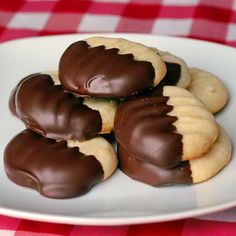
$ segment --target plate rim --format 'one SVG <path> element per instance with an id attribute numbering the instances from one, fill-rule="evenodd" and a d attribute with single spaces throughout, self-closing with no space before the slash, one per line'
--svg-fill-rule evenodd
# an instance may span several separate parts
<path id="1" fill-rule="evenodd" d="M 236 196 L 235 200 L 220 204 L 188 210 L 181 211 L 181 212 L 161 214 L 155 214 L 155 212 L 150 212 L 150 215 L 121 217 L 117 216 L 113 217 L 106 217 L 100 216 L 90 217 L 85 215 L 83 216 L 67 216 L 59 214 L 51 214 L 27 211 L 18 210 L 6 207 L 0 205 L 0 213 L 7 216 L 20 218 L 24 219 L 44 222 L 57 223 L 80 225 L 99 225 L 103 226 L 135 224 L 142 224 L 149 223 L 170 221 L 183 219 L 185 218 L 194 217 L 206 214 L 214 213 L 222 210 L 226 210 L 235 206 L 236 206 Z M 142 33 L 84 33 L 78 34 L 62 34 L 58 35 L 36 36 L 17 39 L 10 40 L 0 43 L 0 49 L 6 45 L 16 44 L 23 41 L 24 42 L 31 41 L 44 40 L 56 38 L 71 37 L 82 37 L 99 36 L 124 37 L 135 36 L 138 38 L 147 36 L 152 38 L 167 39 L 174 39 L 184 41 L 194 42 L 207 45 L 212 45 L 223 48 L 232 50 L 236 53 L 236 48 L 218 43 L 201 40 L 182 37 L 171 36 L 157 35 L 148 34 Z"/>
<path id="2" fill-rule="evenodd" d="M 75 33 L 55 34 L 51 35 L 33 36 L 14 39 L 10 39 L 6 41 L 0 42 L 0 49 L 4 46 L 9 44 L 13 44 L 24 41 L 31 41 L 44 40 L 52 38 L 75 37 L 75 36 L 82 37 L 86 37 L 99 36 L 124 37 L 128 36 L 128 37 L 132 36 L 141 37 L 145 37 L 147 36 L 152 38 L 173 39 L 181 40 L 186 41 L 191 41 L 193 42 L 206 44 L 222 47 L 236 51 L 236 48 L 230 45 L 225 45 L 217 42 L 204 40 L 203 39 L 189 38 L 183 36 L 167 35 L 161 35 L 142 33 L 134 33 L 126 32 L 128 33 L 123 32 L 117 33 L 119 32 L 112 33 L 114 32 L 101 32 L 93 33 L 87 32 L 89 33 Z"/>
<path id="3" fill-rule="evenodd" d="M 216 213 L 220 211 L 229 209 L 236 206 L 236 199 L 234 201 L 227 203 L 214 206 L 206 207 L 200 209 L 188 210 L 176 213 L 170 213 L 163 215 L 158 215 L 153 214 L 149 216 L 142 216 L 120 217 L 90 217 L 82 216 L 84 217 L 74 216 L 66 216 L 58 214 L 57 215 L 24 211 L 9 209 L 0 206 L 0 213 L 6 216 L 36 221 L 41 222 L 55 223 L 64 224 L 83 225 L 98 226 L 112 226 L 131 225 L 153 223 L 157 223 L 171 221 L 180 220 L 192 217 L 195 217 L 207 214 Z"/>

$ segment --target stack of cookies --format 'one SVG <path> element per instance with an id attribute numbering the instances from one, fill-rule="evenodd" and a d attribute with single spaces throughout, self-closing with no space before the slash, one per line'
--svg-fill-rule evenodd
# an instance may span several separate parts
<path id="1" fill-rule="evenodd" d="M 5 169 L 8 177 L 17 184 L 35 189 L 45 196 L 55 198 L 66 198 L 78 196 L 88 191 L 94 184 L 106 179 L 115 171 L 119 158 L 119 166 L 122 171 L 133 179 L 155 186 L 170 184 L 187 184 L 205 181 L 220 171 L 223 167 L 229 163 L 231 156 L 231 142 L 229 137 L 223 129 L 217 124 L 213 114 L 217 112 L 224 107 L 228 99 L 228 93 L 222 82 L 214 75 L 196 68 L 189 68 L 181 58 L 166 52 L 124 39 L 99 37 L 93 37 L 72 44 L 66 49 L 60 59 L 58 72 L 39 73 L 28 76 L 21 81 L 12 92 L 9 104 L 11 112 L 25 123 L 27 129 L 22 132 L 12 139 L 6 147 L 4 157 Z M 102 135 L 113 131 L 117 142 L 117 150 L 118 158 L 112 146 Z"/>
<path id="2" fill-rule="evenodd" d="M 5 170 L 9 178 L 14 182 L 19 185 L 35 189 L 45 196 L 52 198 L 69 198 L 78 196 L 84 194 L 95 184 L 107 179 L 116 169 L 118 160 L 113 147 L 108 141 L 99 134 L 104 133 L 109 133 L 113 128 L 113 122 L 116 109 L 118 103 L 113 99 L 108 100 L 100 99 L 86 99 L 75 96 L 62 87 L 55 73 L 48 74 L 42 73 L 38 73 L 24 78 L 16 87 L 12 92 L 9 104 L 11 112 L 22 120 L 28 128 L 13 138 L 7 146 L 4 154 Z"/>

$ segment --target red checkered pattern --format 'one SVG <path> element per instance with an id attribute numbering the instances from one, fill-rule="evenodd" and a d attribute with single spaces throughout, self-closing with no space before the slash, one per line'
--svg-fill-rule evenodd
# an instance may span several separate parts
<path id="1" fill-rule="evenodd" d="M 236 236 L 236 223 L 232 222 L 221 222 L 210 220 L 188 219 L 169 222 L 149 224 L 139 225 L 111 226 L 77 226 L 61 224 L 44 223 L 25 220 L 16 219 L 3 216 L 0 216 L 0 235 L 3 236 L 57 236 L 61 235 L 74 236 L 148 236 L 209 236 Z"/>
<path id="2" fill-rule="evenodd" d="M 221 43 L 236 46 L 236 0 L 112 0 L 86 0 L 77 0 L 73 1 L 63 0 L 40 1 L 30 0 L 22 1 L 0 0 L 0 41 L 24 37 L 65 33 L 92 32 L 132 32 L 147 33 L 163 35 L 174 35 L 207 40 Z"/>
<path id="3" fill-rule="evenodd" d="M 63 0 L 43 0 L 39 1 L 33 0 L 0 0 L 0 42 L 12 39 L 24 37 L 66 33 L 91 32 L 131 32 L 146 33 L 164 35 L 172 35 L 203 39 L 217 42 L 233 46 L 236 46 L 236 0 L 109 0 L 79 0 L 75 1 Z M 4 216 L 0 216 L 0 236 L 10 236 L 41 235 L 45 236 L 66 235 L 107 236 L 105 235 L 120 236 L 126 236 L 133 235 L 142 236 L 146 235 L 185 236 L 219 235 L 236 236 L 236 208 L 196 219 L 191 219 L 162 223 L 128 226 L 105 227 L 85 226 L 76 226 L 59 224 L 43 223 L 11 218 Z"/>

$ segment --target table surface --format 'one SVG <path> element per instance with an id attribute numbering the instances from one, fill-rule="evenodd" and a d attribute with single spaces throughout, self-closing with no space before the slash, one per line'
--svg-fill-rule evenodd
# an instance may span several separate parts
<path id="1" fill-rule="evenodd" d="M 49 0 L 45 1 L 29 0 L 22 0 L 14 1 L 0 0 L 0 42 L 20 38 L 32 36 L 50 35 L 70 33 L 107 32 L 122 32 L 145 33 L 160 35 L 170 35 L 207 40 L 236 47 L 236 0 L 119 0 L 101 0 L 87 1 L 79 0 L 75 1 L 61 0 Z M 111 235 L 115 236 L 132 235 L 186 235 L 190 236 L 199 235 L 236 235 L 236 208 L 225 211 L 190 219 L 187 219 L 169 222 L 138 225 L 112 226 L 79 226 L 37 222 L 26 220 L 13 218 L 0 215 L 0 236 L 20 235 L 41 235 L 45 236 L 66 235 Z"/>

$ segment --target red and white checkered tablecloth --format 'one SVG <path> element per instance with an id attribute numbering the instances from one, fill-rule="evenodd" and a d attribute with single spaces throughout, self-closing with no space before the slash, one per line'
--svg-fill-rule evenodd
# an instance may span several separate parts
<path id="1" fill-rule="evenodd" d="M 236 0 L 92 0 L 79 0 L 75 1 L 61 0 L 44 0 L 40 1 L 34 0 L 0 0 L 0 42 L 11 39 L 32 36 L 67 33 L 90 32 L 134 32 L 155 34 L 168 35 L 176 35 L 185 37 L 198 38 L 230 45 L 236 46 Z"/>
<path id="2" fill-rule="evenodd" d="M 75 1 L 63 0 L 0 0 L 0 42 L 23 37 L 56 34 L 87 32 L 131 32 L 146 33 L 164 35 L 174 35 L 207 40 L 229 45 L 236 46 L 236 0 L 112 0 L 79 0 Z M 188 219 L 170 222 L 139 225 L 111 226 L 107 227 L 103 226 L 78 226 L 36 222 L 12 218 L 0 215 L 0 236 L 11 236 L 40 235 L 44 236 L 67 235 L 106 236 L 155 235 L 196 236 L 209 235 L 236 236 L 236 208 L 221 212 L 193 219 Z"/>

